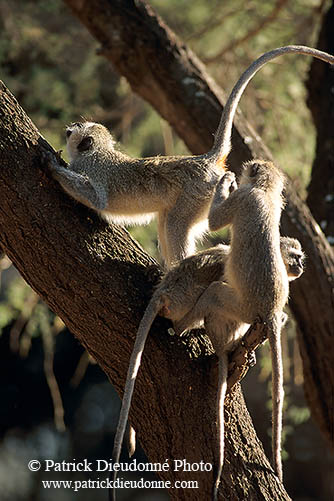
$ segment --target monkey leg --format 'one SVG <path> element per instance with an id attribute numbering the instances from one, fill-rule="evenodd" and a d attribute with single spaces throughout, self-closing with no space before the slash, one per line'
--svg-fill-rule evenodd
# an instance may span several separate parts
<path id="1" fill-rule="evenodd" d="M 207 311 L 205 315 L 205 329 L 212 343 L 214 350 L 219 358 L 223 353 L 232 351 L 237 345 L 240 339 L 244 336 L 248 329 L 249 324 L 232 320 L 226 318 L 224 308 L 218 310 L 216 309 Z"/>
<path id="2" fill-rule="evenodd" d="M 191 230 L 197 220 L 193 213 L 189 213 L 189 210 L 185 211 L 185 207 L 178 203 L 169 213 L 166 220 L 165 235 L 165 239 L 168 244 L 168 254 L 169 266 L 174 265 L 186 257 L 195 252 L 195 240 Z M 181 201 L 185 204 L 185 200 Z"/>
<path id="3" fill-rule="evenodd" d="M 157 225 L 158 238 L 159 242 L 160 252 L 163 258 L 165 264 L 168 269 L 170 267 L 171 257 L 169 254 L 169 249 L 167 241 L 167 234 L 166 227 L 167 219 L 167 215 L 165 211 L 162 212 L 158 214 Z"/>
<path id="4" fill-rule="evenodd" d="M 176 323 L 175 328 L 176 334 L 180 334 L 195 322 L 209 316 L 212 318 L 217 318 L 219 323 L 222 313 L 228 321 L 242 322 L 250 325 L 254 320 L 240 301 L 234 290 L 225 283 L 224 282 L 216 281 L 211 284 L 200 297 L 193 308 L 185 315 L 183 319 Z"/>

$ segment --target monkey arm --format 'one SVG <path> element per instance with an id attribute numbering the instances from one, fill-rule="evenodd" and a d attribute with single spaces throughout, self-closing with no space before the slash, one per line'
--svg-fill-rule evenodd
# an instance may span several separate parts
<path id="1" fill-rule="evenodd" d="M 210 209 L 208 218 L 210 231 L 215 231 L 231 223 L 239 204 L 241 204 L 244 193 L 242 189 L 237 189 L 237 186 L 234 174 L 232 172 L 228 172 L 222 177 L 217 186 L 213 200 Z"/>
<path id="2" fill-rule="evenodd" d="M 48 166 L 52 174 L 53 178 L 57 180 L 65 191 L 76 200 L 93 209 L 98 210 L 105 210 L 107 207 L 107 197 L 104 190 L 97 190 L 89 178 L 59 165 L 53 154 L 49 154 L 47 157 Z"/>

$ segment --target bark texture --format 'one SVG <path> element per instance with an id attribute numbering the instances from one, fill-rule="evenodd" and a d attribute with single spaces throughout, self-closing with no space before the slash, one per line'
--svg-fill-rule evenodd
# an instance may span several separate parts
<path id="1" fill-rule="evenodd" d="M 207 74 L 203 65 L 187 46 L 182 43 L 145 2 L 138 0 L 64 0 L 75 14 L 101 45 L 101 53 L 107 57 L 119 73 L 126 77 L 134 91 L 149 102 L 171 124 L 193 153 L 202 153 L 210 149 L 225 99 L 223 92 Z M 290 305 L 299 326 L 299 344 L 303 359 L 305 390 L 313 416 L 327 439 L 333 444 L 333 385 L 332 370 L 334 359 L 332 338 L 334 321 L 334 255 L 320 228 L 313 218 L 308 208 L 301 200 L 295 190 L 293 183 L 289 182 L 286 189 L 287 205 L 282 217 L 282 233 L 299 239 L 307 255 L 307 268 L 302 278 L 292 284 Z M 235 121 L 235 127 L 232 139 L 233 148 L 229 160 L 230 169 L 238 173 L 242 162 L 254 157 L 271 158 L 271 154 L 238 111 Z M 319 62 L 323 72 L 326 64 Z M 328 162 L 332 154 L 327 149 Z"/>
<path id="2" fill-rule="evenodd" d="M 330 243 L 334 246 L 334 138 L 333 134 L 334 112 L 334 72 L 332 67 L 320 64 L 315 59 L 311 66 L 307 83 L 308 95 L 307 103 L 311 111 L 317 131 L 316 154 L 313 165 L 311 181 L 308 188 L 308 197 L 307 201 L 312 213 L 329 239 Z M 334 7 L 333 4 L 325 15 L 317 44 L 319 48 L 332 54 L 334 53 Z"/>
<path id="3" fill-rule="evenodd" d="M 318 64 L 318 61 L 314 60 L 310 69 L 309 78 L 307 82 L 308 96 L 307 102 L 313 117 L 317 133 L 315 158 L 313 163 L 311 179 L 308 189 L 307 202 L 314 216 L 326 235 L 330 244 L 334 246 L 334 137 L 333 133 L 334 113 L 334 68 L 327 65 Z M 334 350 L 333 342 L 334 330 L 334 323 L 332 320 L 328 325 L 328 334 L 319 347 L 325 362 L 319 368 L 320 376 L 319 381 L 323 394 L 333 401 L 334 374 L 333 370 Z M 317 45 L 322 50 L 334 54 L 334 7 L 333 3 L 324 17 Z M 332 443 L 334 444 L 334 427 L 333 412 L 327 413 L 326 404 L 320 409 L 315 403 L 315 393 L 312 388 L 313 384 L 312 378 L 308 377 L 308 384 L 305 388 L 307 398 L 318 417 L 326 416 L 328 428 Z M 305 343 L 302 349 L 312 351 L 311 345 Z M 326 377 L 328 382 L 324 383 Z"/>
<path id="4" fill-rule="evenodd" d="M 66 196 L 48 174 L 41 161 L 43 153 L 49 146 L 6 88 L 0 85 L 0 243 L 25 279 L 33 288 L 62 319 L 101 366 L 121 395 L 128 363 L 138 323 L 160 272 L 156 264 L 122 228 L 105 224 L 95 214 Z M 165 480 L 199 480 L 199 489 L 170 489 L 171 500 L 198 500 L 209 499 L 213 480 L 212 472 L 192 473 L 173 471 L 172 460 L 186 458 L 188 463 L 214 462 L 215 438 L 215 404 L 217 377 L 216 357 L 199 356 L 210 350 L 201 337 L 183 341 L 167 335 L 168 322 L 161 319 L 156 322 L 148 341 L 138 379 L 131 415 L 132 423 L 138 431 L 139 438 L 151 461 L 163 463 L 169 457 L 170 470 L 159 475 Z M 225 499 L 276 500 L 290 499 L 273 473 L 255 433 L 238 385 L 229 397 L 226 414 L 227 430 L 226 466 L 222 484 Z"/>

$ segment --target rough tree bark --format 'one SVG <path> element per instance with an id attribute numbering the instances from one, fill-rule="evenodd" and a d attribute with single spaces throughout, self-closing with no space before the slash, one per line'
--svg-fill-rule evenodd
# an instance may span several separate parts
<path id="1" fill-rule="evenodd" d="M 171 124 L 193 153 L 208 151 L 212 144 L 213 134 L 217 126 L 225 99 L 223 92 L 207 74 L 203 65 L 187 46 L 182 43 L 145 2 L 138 0 L 64 0 L 75 14 L 101 45 L 101 51 L 112 63 L 119 73 L 127 78 L 133 90 L 150 103 Z M 303 360 L 306 395 L 313 415 L 326 438 L 333 444 L 333 408 L 331 376 L 334 359 L 334 349 L 331 337 L 334 320 L 334 255 L 320 228 L 313 218 L 308 208 L 299 198 L 292 183 L 288 183 L 286 190 L 287 205 L 282 217 L 282 233 L 299 238 L 307 255 L 307 268 L 302 278 L 292 284 L 290 305 L 299 326 L 298 339 Z M 235 127 L 232 139 L 233 149 L 229 158 L 230 168 L 238 173 L 241 163 L 253 157 L 271 158 L 270 153 L 239 112 L 235 120 Z"/>
<path id="2" fill-rule="evenodd" d="M 6 88 L 1 83 L 0 93 L 0 243 L 25 279 L 61 318 L 97 361 L 121 394 L 124 385 L 127 366 L 137 326 L 145 305 L 152 292 L 152 286 L 159 274 L 158 266 L 121 227 L 107 225 L 86 208 L 77 204 L 63 193 L 42 166 L 41 155 L 49 146 Z M 212 462 L 215 446 L 215 404 L 217 377 L 216 357 L 198 357 L 209 348 L 199 339 L 179 340 L 169 336 L 166 329 L 169 324 L 161 319 L 152 330 L 143 358 L 142 369 L 139 375 L 131 415 L 132 423 L 138 431 L 140 440 L 151 461 L 162 463 L 169 457 L 170 471 L 160 473 L 163 480 L 199 480 L 199 489 L 170 489 L 171 500 L 198 500 L 209 499 L 213 480 L 212 473 L 173 472 L 172 460 L 186 458 L 188 463 Z M 290 499 L 273 473 L 255 433 L 238 385 L 229 397 L 226 415 L 227 427 L 227 441 L 226 464 L 222 485 L 225 499 L 276 500 Z"/>
<path id="3" fill-rule="evenodd" d="M 311 66 L 307 83 L 308 93 L 307 103 L 312 113 L 317 133 L 315 158 L 313 163 L 311 179 L 308 189 L 307 202 L 315 218 L 327 236 L 329 242 L 334 246 L 334 137 L 333 133 L 334 113 L 334 71 L 332 67 L 319 64 L 315 59 Z M 334 54 L 334 7 L 333 3 L 324 17 L 317 44 L 320 49 Z M 327 338 L 323 355 L 328 361 L 324 366 L 323 376 L 320 381 L 324 387 L 326 376 L 329 382 L 328 389 L 333 394 L 334 377 L 333 366 L 333 348 L 334 322 L 328 324 L 332 336 Z M 314 393 L 309 385 L 305 387 L 308 400 L 320 419 L 320 415 L 325 413 L 326 409 L 320 410 L 318 405 L 314 405 Z M 327 418 L 332 445 L 334 442 L 334 425 L 333 414 L 329 413 Z M 331 369 L 327 372 L 326 367 Z"/>
<path id="4" fill-rule="evenodd" d="M 334 137 L 333 133 L 334 113 L 334 72 L 332 67 L 320 64 L 317 60 L 313 60 L 307 81 L 308 97 L 307 103 L 312 113 L 317 132 L 316 153 L 315 159 L 313 164 L 311 181 L 308 188 L 308 196 L 307 201 L 312 213 L 330 240 L 330 244 L 334 244 Z M 332 5 L 324 17 L 322 26 L 317 44 L 320 49 L 334 54 L 334 34 L 333 30 L 334 22 L 334 5 Z"/>

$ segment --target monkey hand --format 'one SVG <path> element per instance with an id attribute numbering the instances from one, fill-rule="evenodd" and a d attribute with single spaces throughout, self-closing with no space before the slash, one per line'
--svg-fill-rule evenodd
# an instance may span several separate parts
<path id="1" fill-rule="evenodd" d="M 228 171 L 228 172 L 224 174 L 224 175 L 218 184 L 218 186 L 221 185 L 221 189 L 224 190 L 229 190 L 229 193 L 232 193 L 234 191 L 238 188 L 235 175 L 232 171 Z"/>
<path id="2" fill-rule="evenodd" d="M 232 171 L 228 171 L 220 180 L 217 185 L 213 203 L 216 206 L 218 206 L 228 198 L 230 194 L 238 188 L 237 185 L 235 175 Z"/>
<path id="3" fill-rule="evenodd" d="M 52 176 L 55 180 L 59 182 L 62 187 L 71 197 L 85 205 L 97 211 L 102 211 L 107 208 L 108 200 L 107 194 L 105 190 L 96 188 L 96 187 L 89 177 L 80 173 L 71 170 L 67 165 L 65 161 L 60 158 L 60 152 L 55 154 L 48 151 L 44 153 L 44 161 Z"/>
<path id="4" fill-rule="evenodd" d="M 62 165 L 63 166 L 66 167 L 66 163 L 61 157 L 62 150 L 56 151 L 58 152 L 44 151 L 42 153 L 42 163 L 52 172 L 58 171 Z"/>
<path id="5" fill-rule="evenodd" d="M 256 365 L 256 355 L 255 350 L 253 350 L 249 352 L 248 351 L 247 360 L 248 367 L 252 367 Z"/>

